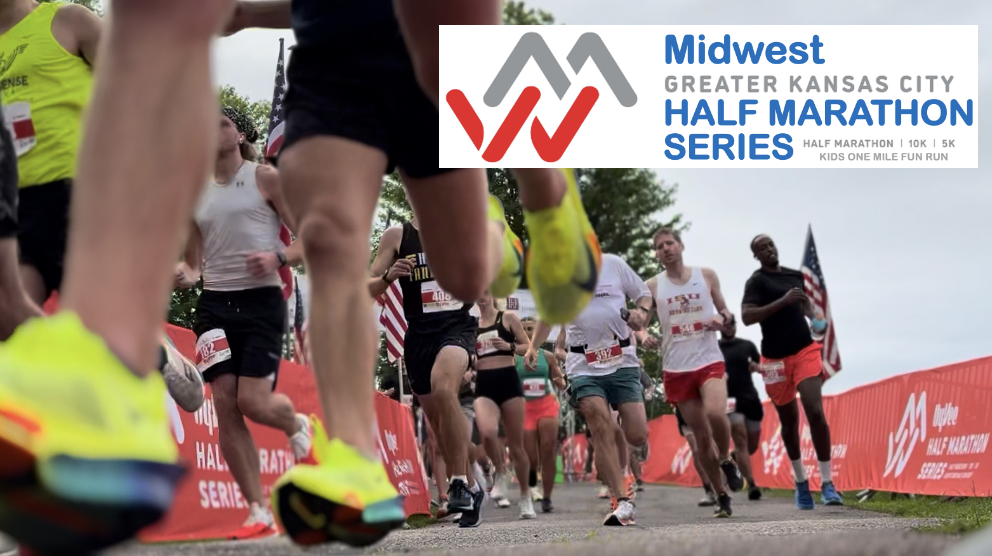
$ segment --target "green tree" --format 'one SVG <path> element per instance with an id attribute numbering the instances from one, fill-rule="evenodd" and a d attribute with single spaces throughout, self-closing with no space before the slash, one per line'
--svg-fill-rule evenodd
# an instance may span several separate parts
<path id="1" fill-rule="evenodd" d="M 554 18 L 552 14 L 546 11 L 539 9 L 527 8 L 523 1 L 509 1 L 504 4 L 503 15 L 503 23 L 507 25 L 550 25 L 554 23 Z"/>
<path id="2" fill-rule="evenodd" d="M 59 1 L 72 3 L 84 6 L 92 10 L 99 15 L 103 17 L 104 13 L 102 4 L 100 0 L 37 0 L 41 3 L 49 3 Z"/>

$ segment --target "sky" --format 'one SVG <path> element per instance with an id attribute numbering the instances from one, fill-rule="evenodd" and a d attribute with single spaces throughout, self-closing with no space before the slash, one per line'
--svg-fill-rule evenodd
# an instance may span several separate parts
<path id="1" fill-rule="evenodd" d="M 992 116 L 985 115 L 977 101 L 979 136 L 979 169 L 964 170 L 809 170 L 675 169 L 657 170 L 659 180 L 679 186 L 675 208 L 693 225 L 684 236 L 686 264 L 710 266 L 717 272 L 729 305 L 738 315 L 744 284 L 757 265 L 748 248 L 751 238 L 760 233 L 769 234 L 777 243 L 783 265 L 799 267 L 808 225 L 812 226 L 831 303 L 843 371 L 825 385 L 825 393 L 835 393 L 895 375 L 992 355 L 989 321 L 992 314 L 992 140 Z M 549 10 L 560 24 L 895 25 L 979 25 L 979 98 L 992 98 L 992 1 L 983 0 L 751 0 L 529 0 L 527 5 Z M 293 43 L 291 32 L 253 30 L 219 41 L 214 54 L 216 79 L 255 100 L 271 98 L 280 36 Z M 739 336 L 760 342 L 759 328 L 739 326 Z"/>

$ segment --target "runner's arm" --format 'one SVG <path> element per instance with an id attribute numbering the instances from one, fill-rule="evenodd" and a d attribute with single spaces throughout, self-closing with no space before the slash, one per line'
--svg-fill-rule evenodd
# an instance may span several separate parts
<path id="1" fill-rule="evenodd" d="M 195 223 L 191 222 L 189 233 L 183 255 L 183 259 L 178 265 L 176 271 L 176 286 L 185 288 L 192 287 L 199 280 L 202 273 L 203 255 L 203 242 L 202 235 L 198 227 Z"/>
<path id="2" fill-rule="evenodd" d="M 280 175 L 276 169 L 267 165 L 259 165 L 256 171 L 256 182 L 263 197 L 275 210 L 277 214 L 293 235 L 297 237 L 297 225 L 285 200 Z M 302 245 L 298 237 L 285 249 L 286 265 L 295 266 L 304 262 Z"/>
<path id="3" fill-rule="evenodd" d="M 514 335 L 514 352 L 518 355 L 525 355 L 530 344 L 530 340 L 527 335 L 518 316 L 512 313 L 504 313 L 503 322 Z"/>
<path id="4" fill-rule="evenodd" d="M 83 6 L 76 4 L 67 4 L 59 9 L 52 23 L 52 31 L 58 43 L 67 51 L 84 59 L 91 67 L 95 67 L 99 43 L 102 35 L 103 23 L 100 17 L 93 11 Z"/>
<path id="5" fill-rule="evenodd" d="M 252 28 L 291 29 L 291 0 L 250 1 L 240 0 L 235 5 L 235 11 L 225 30 L 225 35 L 233 34 L 245 29 Z"/>
<path id="6" fill-rule="evenodd" d="M 558 361 L 552 353 L 544 349 L 545 358 L 548 364 L 549 370 L 549 375 L 553 382 L 561 378 L 565 378 L 561 371 Z"/>
<path id="7" fill-rule="evenodd" d="M 566 338 L 566 334 L 564 329 L 562 328 L 556 337 L 555 346 L 555 357 L 563 362 L 567 359 Z M 559 350 L 561 354 L 559 357 Z"/>
<path id="8" fill-rule="evenodd" d="M 536 351 L 545 343 L 552 329 L 552 326 L 547 324 L 540 320 L 538 320 L 536 324 L 533 338 L 530 341 L 530 347 Z"/>
<path id="9" fill-rule="evenodd" d="M 762 305 L 768 297 L 765 293 L 757 275 L 749 279 L 745 287 L 744 296 L 742 302 L 742 322 L 747 326 L 761 322 L 790 304 L 785 299 L 785 296 L 765 305 Z"/>
<path id="10" fill-rule="evenodd" d="M 370 295 L 375 298 L 384 294 L 395 277 L 390 280 L 388 274 L 390 269 L 398 259 L 399 249 L 402 239 L 402 227 L 395 226 L 385 230 L 382 234 L 375 259 L 370 267 L 368 285 Z"/>
<path id="11" fill-rule="evenodd" d="M 702 273 L 709 287 L 711 296 L 718 314 L 722 317 L 724 323 L 732 322 L 734 317 L 728 308 L 724 299 L 717 274 L 711 269 L 707 268 L 703 268 Z"/>

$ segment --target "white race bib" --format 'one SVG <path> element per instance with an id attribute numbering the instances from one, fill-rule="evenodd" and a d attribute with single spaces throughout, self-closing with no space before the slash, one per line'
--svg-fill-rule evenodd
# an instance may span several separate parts
<path id="1" fill-rule="evenodd" d="M 498 337 L 498 332 L 495 330 L 478 335 L 476 346 L 477 356 L 484 356 L 498 351 L 493 346 L 493 340 Z"/>
<path id="2" fill-rule="evenodd" d="M 202 374 L 218 363 L 231 359 L 231 350 L 225 332 L 221 329 L 214 329 L 205 333 L 197 340 L 196 347 L 196 356 L 195 361 L 198 371 Z"/>
<path id="3" fill-rule="evenodd" d="M 463 305 L 463 303 L 455 298 L 450 294 L 441 289 L 437 282 L 432 280 L 432 281 L 421 283 L 421 293 L 423 313 L 432 313 L 456 310 L 460 310 Z"/>
<path id="4" fill-rule="evenodd" d="M 522 381 L 525 398 L 538 398 L 543 397 L 547 394 L 546 384 L 546 380 L 543 378 L 527 378 Z"/>
<path id="5" fill-rule="evenodd" d="M 694 322 L 689 322 L 672 325 L 670 330 L 673 341 L 682 341 L 694 339 L 700 334 L 706 331 L 704 325 L 701 321 L 696 321 Z"/>
<path id="6" fill-rule="evenodd" d="M 596 367 L 611 367 L 618 363 L 623 354 L 622 349 L 618 342 L 604 348 L 586 351 L 585 354 L 587 363 Z"/>
<path id="7" fill-rule="evenodd" d="M 5 122 L 13 138 L 14 149 L 17 157 L 21 157 L 35 147 L 37 143 L 36 133 L 33 124 L 30 104 L 26 102 L 22 102 L 3 106 Z"/>
<path id="8" fill-rule="evenodd" d="M 784 373 L 785 364 L 781 361 L 764 363 L 759 365 L 759 368 L 763 377 L 763 380 L 766 385 L 780 383 L 786 380 Z"/>
<path id="9" fill-rule="evenodd" d="M 736 398 L 734 397 L 729 397 L 727 401 L 727 414 L 735 413 L 736 409 Z"/>

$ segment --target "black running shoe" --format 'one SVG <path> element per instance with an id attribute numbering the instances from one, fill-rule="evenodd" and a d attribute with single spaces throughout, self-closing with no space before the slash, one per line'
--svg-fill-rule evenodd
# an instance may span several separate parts
<path id="1" fill-rule="evenodd" d="M 722 470 L 726 478 L 728 488 L 733 492 L 738 492 L 744 487 L 744 481 L 738 467 L 732 460 L 729 460 L 720 464 Z"/>
<path id="2" fill-rule="evenodd" d="M 473 509 L 473 498 L 472 494 L 464 480 L 460 479 L 453 479 L 449 485 L 448 498 L 448 508 L 449 512 L 454 513 L 469 511 Z"/>
<path id="3" fill-rule="evenodd" d="M 718 496 L 718 504 L 714 514 L 714 518 L 728 518 L 733 515 L 732 504 L 732 500 L 728 494 L 725 493 Z"/>
<path id="4" fill-rule="evenodd" d="M 487 495 L 485 490 L 480 487 L 477 492 L 473 493 L 469 492 L 472 497 L 472 504 L 471 508 L 463 512 L 458 525 L 463 528 L 471 528 L 478 527 L 482 520 L 482 511 Z"/>
<path id="5" fill-rule="evenodd" d="M 749 489 L 748 496 L 749 500 L 756 501 L 761 499 L 762 495 L 760 488 L 756 486 L 752 485 Z"/>
<path id="6" fill-rule="evenodd" d="M 541 500 L 542 512 L 545 513 L 550 513 L 553 511 L 553 507 L 552 502 L 550 498 L 545 498 Z"/>

